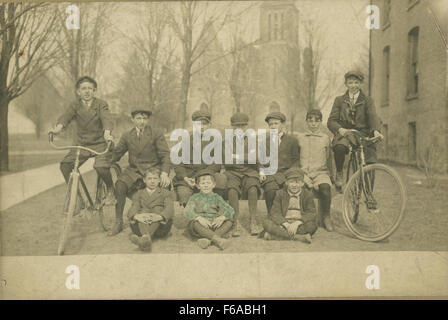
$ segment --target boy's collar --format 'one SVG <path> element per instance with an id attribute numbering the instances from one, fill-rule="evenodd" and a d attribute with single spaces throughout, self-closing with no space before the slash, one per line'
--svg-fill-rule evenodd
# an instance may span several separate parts
<path id="1" fill-rule="evenodd" d="M 322 132 L 320 128 L 317 132 L 312 132 L 311 130 L 307 129 L 305 133 L 306 136 L 322 136 Z"/>
<path id="2" fill-rule="evenodd" d="M 287 193 L 291 196 L 299 196 L 301 193 L 302 191 L 302 187 L 298 193 L 293 193 L 289 191 L 291 190 L 286 189 Z"/>

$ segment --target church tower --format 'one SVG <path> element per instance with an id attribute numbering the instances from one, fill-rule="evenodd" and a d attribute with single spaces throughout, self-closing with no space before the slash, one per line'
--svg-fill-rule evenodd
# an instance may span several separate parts
<path id="1" fill-rule="evenodd" d="M 265 115 L 272 111 L 281 111 L 288 117 L 287 124 L 290 118 L 291 108 L 295 107 L 296 103 L 291 98 L 291 92 L 288 88 L 288 78 L 290 58 L 298 47 L 299 12 L 295 5 L 295 1 L 268 1 L 261 4 L 259 25 L 260 39 L 256 46 L 259 57 L 260 64 L 258 68 L 262 68 L 262 75 L 259 79 L 258 89 L 257 110 L 254 121 L 254 125 L 258 127 L 265 127 L 264 120 Z"/>

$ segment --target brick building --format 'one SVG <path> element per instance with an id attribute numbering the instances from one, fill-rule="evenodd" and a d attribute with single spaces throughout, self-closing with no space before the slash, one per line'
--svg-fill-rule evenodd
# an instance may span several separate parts
<path id="1" fill-rule="evenodd" d="M 377 111 L 382 121 L 382 130 L 385 140 L 378 150 L 380 158 L 411 165 L 422 164 L 422 160 L 430 153 L 431 149 L 437 148 L 438 167 L 447 169 L 448 147 L 448 50 L 446 44 L 448 17 L 448 0 L 372 0 L 372 4 L 380 7 L 380 29 L 372 29 L 370 35 L 371 60 L 370 67 L 371 95 L 375 101 Z"/>

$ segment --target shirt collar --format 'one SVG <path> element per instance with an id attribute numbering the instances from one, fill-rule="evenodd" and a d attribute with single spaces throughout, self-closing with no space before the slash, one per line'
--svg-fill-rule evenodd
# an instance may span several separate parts
<path id="1" fill-rule="evenodd" d="M 314 133 L 309 130 L 308 129 L 305 133 L 306 136 L 316 136 L 320 137 L 323 136 L 322 132 L 319 130 L 318 132 Z"/>
<path id="2" fill-rule="evenodd" d="M 291 198 L 292 197 L 299 197 L 302 191 L 302 189 L 297 193 L 295 194 L 291 193 L 288 189 L 287 191 Z"/>
<path id="3" fill-rule="evenodd" d="M 349 98 L 351 99 L 353 96 L 355 103 L 356 101 L 357 100 L 359 96 L 361 91 L 359 90 L 356 94 L 352 95 L 349 93 Z"/>

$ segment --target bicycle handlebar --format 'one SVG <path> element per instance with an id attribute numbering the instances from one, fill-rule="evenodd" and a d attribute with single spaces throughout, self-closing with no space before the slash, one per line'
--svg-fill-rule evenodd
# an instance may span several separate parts
<path id="1" fill-rule="evenodd" d="M 364 138 L 366 137 L 360 137 L 361 140 L 368 142 L 375 143 L 381 140 L 381 137 L 377 136 L 378 137 L 370 137 Z M 359 133 L 361 132 L 355 129 L 348 129 L 348 131 L 355 133 L 361 134 Z"/>
<path id="2" fill-rule="evenodd" d="M 102 152 L 98 152 L 89 148 L 81 146 L 59 146 L 55 145 L 53 141 L 55 134 L 54 132 L 49 132 L 49 141 L 53 148 L 59 150 L 78 149 L 87 151 L 92 153 L 96 155 L 102 155 L 109 151 L 109 149 L 111 145 L 111 141 L 108 141 L 107 144 L 106 149 Z"/>

